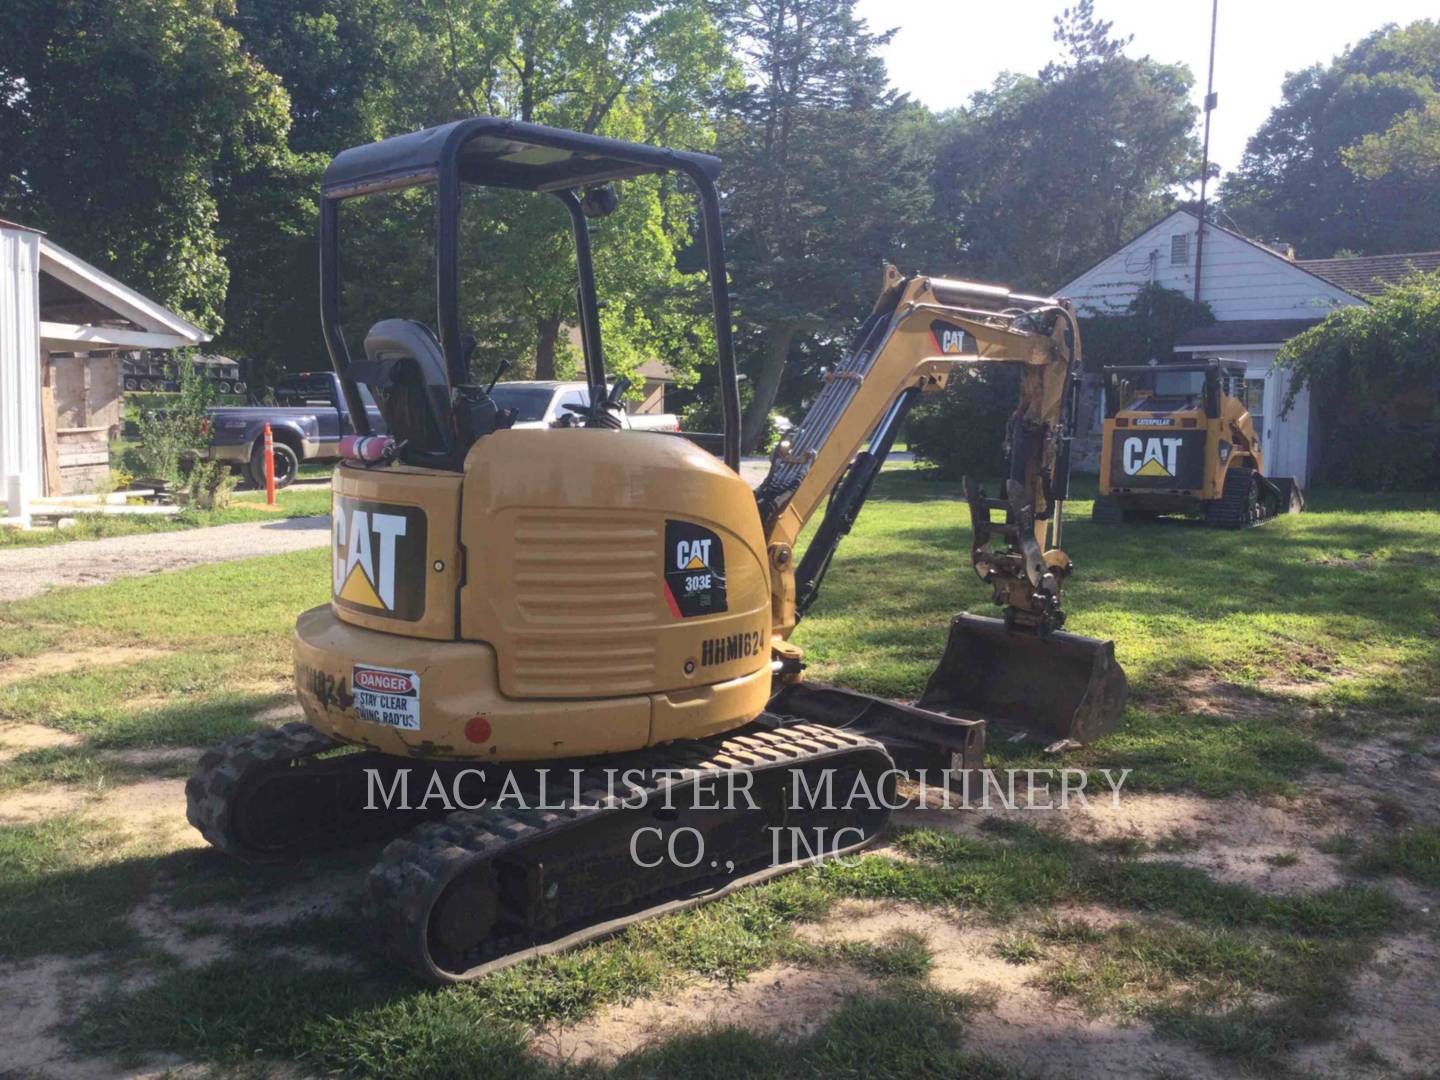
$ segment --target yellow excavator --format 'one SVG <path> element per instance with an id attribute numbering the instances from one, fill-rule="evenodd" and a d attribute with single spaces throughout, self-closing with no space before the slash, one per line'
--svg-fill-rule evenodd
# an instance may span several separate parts
<path id="1" fill-rule="evenodd" d="M 870 843 L 885 825 L 902 774 L 945 783 L 981 766 L 987 732 L 1032 737 L 1051 747 L 1091 741 L 1118 722 L 1126 687 L 1111 644 L 1065 633 L 1060 599 L 1070 562 L 1059 548 L 1079 354 L 1077 321 L 1067 303 L 972 283 L 888 271 L 878 301 L 800 424 L 773 453 L 769 474 L 755 491 L 740 477 L 739 404 L 715 158 L 482 116 L 344 151 L 322 176 L 320 229 L 322 329 L 355 426 L 333 478 L 332 602 L 299 615 L 294 645 L 296 687 L 306 721 L 242 736 L 206 753 L 187 785 L 189 819 L 214 846 L 246 860 L 283 860 L 350 843 L 388 841 L 364 884 L 362 909 L 374 939 L 428 982 L 467 980 Z M 974 527 L 970 561 L 1006 617 L 957 616 L 944 657 L 916 705 L 806 682 L 804 654 L 791 637 L 866 497 L 909 408 L 971 365 L 1016 364 L 1022 373 L 1019 404 L 1008 425 L 1011 468 L 995 500 L 967 482 Z M 724 432 L 721 436 L 621 430 L 622 381 L 606 378 L 589 227 L 616 207 L 616 182 L 663 171 L 688 180 L 696 192 L 711 289 Z M 499 186 L 557 199 L 570 215 L 578 273 L 577 302 L 589 400 L 557 427 L 519 430 L 472 375 L 459 313 L 460 200 L 469 185 Z M 435 190 L 437 332 L 419 322 L 390 318 L 372 325 L 354 357 L 340 323 L 339 209 L 348 200 L 425 185 Z M 388 431 L 368 431 L 366 399 L 377 402 Z"/>

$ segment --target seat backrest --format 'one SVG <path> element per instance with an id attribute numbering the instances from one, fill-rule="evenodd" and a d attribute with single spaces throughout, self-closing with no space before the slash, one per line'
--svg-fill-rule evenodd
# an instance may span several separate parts
<path id="1" fill-rule="evenodd" d="M 424 383 L 429 387 L 442 387 L 448 393 L 450 386 L 446 363 L 440 344 L 431 330 L 423 324 L 413 320 L 394 318 L 380 321 L 374 324 L 366 336 L 364 344 L 367 359 L 378 367 L 408 358 L 414 360 Z"/>
<path id="2" fill-rule="evenodd" d="M 450 402 L 451 390 L 446 363 L 438 339 L 424 324 L 412 320 L 393 318 L 374 323 L 365 339 L 366 363 L 361 366 L 364 378 L 384 417 L 389 433 L 397 438 L 416 442 L 417 448 L 440 449 L 442 434 L 453 426 Z"/>

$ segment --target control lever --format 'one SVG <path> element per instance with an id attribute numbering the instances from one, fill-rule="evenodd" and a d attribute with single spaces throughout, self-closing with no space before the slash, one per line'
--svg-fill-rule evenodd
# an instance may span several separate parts
<path id="1" fill-rule="evenodd" d="M 507 359 L 501 359 L 496 369 L 494 376 L 486 388 L 487 395 L 492 392 L 501 377 L 508 371 L 511 366 L 511 361 Z"/>
<path id="2" fill-rule="evenodd" d="M 624 396 L 633 383 L 626 377 L 621 375 L 612 386 L 605 401 L 606 406 L 610 408 L 620 408 Z"/>

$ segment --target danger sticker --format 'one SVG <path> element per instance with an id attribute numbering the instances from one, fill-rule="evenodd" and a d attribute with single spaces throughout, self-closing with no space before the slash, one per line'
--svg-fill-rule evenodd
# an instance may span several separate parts
<path id="1" fill-rule="evenodd" d="M 372 723 L 413 731 L 420 730 L 419 698 L 420 678 L 417 672 L 356 665 L 352 672 L 352 681 L 355 713 L 359 719 Z"/>

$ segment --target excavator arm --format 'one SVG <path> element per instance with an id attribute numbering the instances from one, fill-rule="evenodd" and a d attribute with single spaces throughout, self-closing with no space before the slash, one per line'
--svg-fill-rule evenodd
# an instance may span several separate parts
<path id="1" fill-rule="evenodd" d="M 1055 750 L 1092 741 L 1116 727 L 1123 710 L 1127 681 L 1114 656 L 1113 643 L 1062 632 L 1061 588 L 1072 564 L 1060 546 L 1080 359 L 1079 329 L 1073 311 L 1064 301 L 1012 293 L 1004 288 L 936 278 L 903 277 L 888 266 L 880 299 L 799 427 L 774 450 L 770 472 L 757 491 L 772 569 L 772 645 L 786 686 L 775 708 L 820 708 L 840 700 L 847 723 L 864 724 L 877 705 L 855 706 L 855 694 L 800 681 L 802 651 L 787 639 L 813 601 L 839 542 L 854 523 L 908 410 L 926 394 L 937 392 L 966 368 L 1012 364 L 1020 369 L 1018 401 L 1005 429 L 1008 464 L 1000 499 L 987 498 L 969 478 L 964 481 L 972 518 L 971 565 L 1004 611 L 1002 620 L 960 612 L 951 621 L 946 649 L 916 705 L 921 710 L 984 723 L 992 736 L 1032 738 Z M 823 504 L 823 514 L 796 567 L 793 549 L 804 527 Z"/>
<path id="2" fill-rule="evenodd" d="M 1016 294 L 997 286 L 901 274 L 887 265 L 885 282 L 873 311 L 860 328 L 844 361 L 825 374 L 825 384 L 802 423 L 774 450 L 770 473 L 757 490 L 774 573 L 773 618 L 776 635 L 785 639 L 812 603 L 839 541 L 849 531 L 907 413 L 926 394 L 940 392 L 961 369 L 1009 364 L 1021 369 L 1019 400 L 1005 432 L 1009 463 L 1001 500 L 988 500 L 967 480 L 975 532 L 970 559 L 978 575 L 993 586 L 995 601 L 1006 607 L 1008 624 L 1049 632 L 1064 619 L 1059 607 L 1060 584 L 1070 565 L 1059 545 L 1079 358 L 1079 328 L 1069 306 L 1059 300 Z M 794 543 L 822 503 L 825 512 L 798 568 L 793 565 Z M 1007 522 L 991 524 L 991 510 L 1003 510 Z"/>

